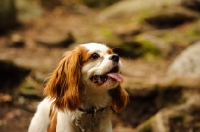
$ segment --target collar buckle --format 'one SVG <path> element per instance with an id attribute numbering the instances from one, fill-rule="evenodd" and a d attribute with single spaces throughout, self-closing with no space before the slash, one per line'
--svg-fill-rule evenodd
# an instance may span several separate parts
<path id="1" fill-rule="evenodd" d="M 94 107 L 90 107 L 92 108 L 86 109 L 78 108 L 79 111 L 84 112 L 90 115 L 94 118 L 96 117 L 96 113 L 104 110 L 105 108 L 106 107 L 98 109 L 97 109 Z"/>

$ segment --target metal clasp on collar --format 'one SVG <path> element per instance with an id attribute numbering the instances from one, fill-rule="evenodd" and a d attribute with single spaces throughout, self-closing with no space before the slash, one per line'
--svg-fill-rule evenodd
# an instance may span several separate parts
<path id="1" fill-rule="evenodd" d="M 86 113 L 90 115 L 94 118 L 96 117 L 96 113 L 104 110 L 105 108 L 96 109 L 95 107 L 91 107 L 91 108 L 85 110 L 81 108 L 78 108 L 78 110 Z"/>
<path id="2" fill-rule="evenodd" d="M 97 109 L 93 107 L 89 109 L 87 113 L 90 114 L 94 119 L 96 116 Z"/>

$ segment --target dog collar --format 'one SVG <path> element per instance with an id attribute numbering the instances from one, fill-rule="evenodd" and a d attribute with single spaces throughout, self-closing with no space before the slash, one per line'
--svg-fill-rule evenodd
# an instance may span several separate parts
<path id="1" fill-rule="evenodd" d="M 84 112 L 90 115 L 92 115 L 92 117 L 95 117 L 97 112 L 101 112 L 105 110 L 107 108 L 105 107 L 98 109 L 94 108 L 96 107 L 92 107 L 88 109 L 78 108 L 79 111 Z"/>

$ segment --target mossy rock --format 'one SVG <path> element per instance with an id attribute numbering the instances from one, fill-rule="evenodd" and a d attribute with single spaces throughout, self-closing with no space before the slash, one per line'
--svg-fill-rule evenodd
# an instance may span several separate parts
<path id="1" fill-rule="evenodd" d="M 136 128 L 137 132 L 162 132 L 160 131 L 180 132 L 193 130 L 198 131 L 200 130 L 200 128 L 198 124 L 199 120 L 200 120 L 199 115 L 200 106 L 198 101 L 200 97 L 198 94 L 193 94 L 193 96 L 189 96 L 186 101 L 181 104 L 178 104 L 172 107 L 168 107 L 159 111 L 149 119 L 144 122 L 141 124 Z"/>
<path id="2" fill-rule="evenodd" d="M 139 17 L 146 16 L 151 13 L 154 12 L 158 12 L 158 10 L 164 7 L 168 7 L 179 5 L 181 2 L 181 0 L 141 0 L 124 0 L 117 2 L 118 3 L 112 5 L 105 9 L 101 11 L 98 17 L 98 20 L 104 21 L 105 20 L 116 18 L 117 19 L 128 18 L 129 20 L 134 19 L 137 17 L 136 19 L 137 19 L 139 15 Z"/>
<path id="3" fill-rule="evenodd" d="M 176 6 L 178 7 L 170 7 L 162 9 L 157 12 L 151 14 L 145 18 L 144 19 L 145 23 L 146 22 L 154 27 L 162 29 L 165 28 L 172 28 L 180 25 L 184 23 L 193 21 L 199 18 L 199 14 L 195 12 L 188 10 L 184 8 L 180 7 Z"/>
<path id="4" fill-rule="evenodd" d="M 197 42 L 190 46 L 179 54 L 174 60 L 174 62 L 170 65 L 168 70 L 167 73 L 170 76 L 178 77 L 182 77 L 184 76 L 193 78 L 196 77 L 200 77 L 200 63 L 199 59 L 200 51 L 199 53 L 200 45 L 200 41 Z"/>
<path id="5" fill-rule="evenodd" d="M 152 122 L 154 119 L 154 117 L 152 117 L 137 127 L 136 131 L 139 132 L 152 132 L 151 127 Z"/>
<path id="6" fill-rule="evenodd" d="M 18 91 L 20 95 L 21 95 L 28 98 L 35 98 L 33 99 L 37 98 L 41 98 L 39 99 L 43 98 L 43 90 L 42 86 L 41 86 L 34 80 L 29 76 L 30 77 L 27 77 L 19 87 L 19 91 Z"/>
<path id="7" fill-rule="evenodd" d="M 122 43 L 118 46 L 120 47 L 114 49 L 114 51 L 120 55 L 120 56 L 133 58 L 142 57 L 146 57 L 150 55 L 151 56 L 160 56 L 161 52 L 158 48 L 159 47 L 156 47 L 155 43 L 152 42 L 144 39 L 138 36 L 139 37 L 132 37 L 131 39 L 127 40 L 126 39 L 124 43 L 122 39 Z"/>
<path id="8" fill-rule="evenodd" d="M 34 19 L 36 19 L 42 16 L 43 14 L 43 9 L 38 5 L 31 1 L 27 0 L 15 0 L 17 12 L 17 17 L 18 21 L 22 22 L 23 24 L 23 22 L 32 21 Z"/>

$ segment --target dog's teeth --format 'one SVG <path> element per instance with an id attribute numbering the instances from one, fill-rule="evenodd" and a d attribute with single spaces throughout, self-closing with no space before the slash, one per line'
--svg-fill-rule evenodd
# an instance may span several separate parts
<path id="1" fill-rule="evenodd" d="M 93 83 L 96 83 L 100 85 L 106 82 L 107 81 L 109 80 L 107 79 L 111 79 L 107 76 L 105 75 L 94 75 L 91 79 Z"/>

